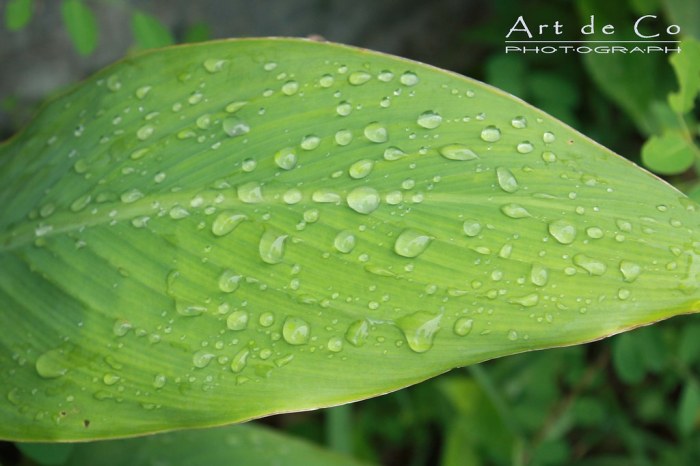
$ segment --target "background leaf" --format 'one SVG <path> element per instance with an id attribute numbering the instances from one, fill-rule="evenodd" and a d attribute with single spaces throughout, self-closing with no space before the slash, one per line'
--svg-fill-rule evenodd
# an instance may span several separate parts
<path id="1" fill-rule="evenodd" d="M 30 22 L 33 12 L 33 0 L 9 0 L 5 8 L 5 25 L 9 30 L 14 31 L 24 28 Z"/>
<path id="2" fill-rule="evenodd" d="M 7 206 L 0 220 L 2 346 L 0 383 L 8 392 L 0 401 L 3 438 L 41 440 L 106 438 L 239 421 L 268 414 L 333 405 L 386 393 L 457 367 L 513 353 L 590 341 L 698 308 L 698 207 L 671 187 L 538 110 L 484 84 L 414 62 L 337 45 L 295 40 L 238 40 L 174 48 L 137 56 L 103 71 L 44 109 L 31 126 L 0 149 L 0 204 Z M 560 441 L 543 442 L 537 454 L 552 461 L 567 452 Z"/>
<path id="3" fill-rule="evenodd" d="M 642 160 L 645 166 L 658 173 L 665 174 L 677 174 L 682 173 L 690 168 L 693 164 L 695 160 L 695 156 L 692 145 L 686 140 L 682 134 L 668 131 L 662 136 L 652 136 L 645 144 L 642 149 Z"/>
<path id="4" fill-rule="evenodd" d="M 156 17 L 138 10 L 133 12 L 131 25 L 134 38 L 139 47 L 146 49 L 151 48 L 157 48 L 173 44 L 174 40 L 171 33 Z"/>
<path id="5" fill-rule="evenodd" d="M 64 0 L 61 5 L 61 13 L 64 24 L 77 51 L 82 55 L 90 55 L 96 48 L 98 41 L 98 26 L 95 18 L 91 10 L 80 0 Z"/>
<path id="6" fill-rule="evenodd" d="M 681 43 L 682 53 L 676 54 L 670 58 L 670 62 L 673 67 L 677 77 L 680 90 L 676 93 L 669 94 L 669 103 L 674 111 L 681 114 L 686 113 L 693 109 L 695 100 L 700 92 L 700 42 L 692 39 L 687 39 Z"/>

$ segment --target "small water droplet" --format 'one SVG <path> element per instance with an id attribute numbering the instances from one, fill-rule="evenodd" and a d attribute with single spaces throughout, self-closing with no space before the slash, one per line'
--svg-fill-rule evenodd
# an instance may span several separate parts
<path id="1" fill-rule="evenodd" d="M 240 200 L 245 203 L 252 204 L 263 202 L 264 198 L 263 199 L 262 189 L 261 185 L 257 182 L 252 181 L 241 185 L 237 187 L 237 195 Z"/>
<path id="2" fill-rule="evenodd" d="M 238 289 L 241 277 L 242 276 L 229 269 L 225 269 L 222 273 L 219 278 L 218 284 L 219 288 L 222 292 L 228 293 L 232 293 Z"/>
<path id="3" fill-rule="evenodd" d="M 301 201 L 302 197 L 301 191 L 295 188 L 293 188 L 286 191 L 283 195 L 283 201 L 287 204 L 292 205 L 297 203 Z"/>
<path id="4" fill-rule="evenodd" d="M 357 71 L 351 73 L 348 77 L 348 82 L 351 84 L 356 86 L 361 85 L 369 81 L 372 76 L 368 72 L 362 71 Z"/>
<path id="5" fill-rule="evenodd" d="M 222 126 L 224 132 L 230 137 L 236 137 L 244 135 L 250 132 L 250 126 L 245 122 L 239 118 L 235 117 L 231 117 L 223 119 Z"/>
<path id="6" fill-rule="evenodd" d="M 283 85 L 281 89 L 283 94 L 287 96 L 291 96 L 297 93 L 299 89 L 299 83 L 296 81 L 292 80 L 288 81 L 284 84 Z"/>
<path id="7" fill-rule="evenodd" d="M 394 246 L 394 250 L 398 255 L 409 258 L 413 258 L 418 256 L 426 250 L 426 249 L 434 238 L 426 234 L 412 229 L 403 230 L 396 239 Z"/>
<path id="8" fill-rule="evenodd" d="M 582 268 L 587 271 L 591 275 L 595 275 L 599 276 L 604 274 L 606 270 L 606 265 L 600 261 L 583 254 L 578 254 L 573 257 L 574 264 Z"/>
<path id="9" fill-rule="evenodd" d="M 247 326 L 249 318 L 248 312 L 243 310 L 238 310 L 231 313 L 227 318 L 226 324 L 229 329 L 235 331 L 244 330 Z"/>
<path id="10" fill-rule="evenodd" d="M 274 324 L 275 318 L 274 314 L 272 312 L 266 311 L 261 314 L 259 318 L 259 324 L 263 327 L 269 327 Z"/>
<path id="11" fill-rule="evenodd" d="M 88 194 L 81 196 L 76 199 L 71 203 L 70 208 L 72 212 L 78 212 L 85 208 L 90 202 L 92 198 L 90 194 Z"/>
<path id="12" fill-rule="evenodd" d="M 478 158 L 477 154 L 465 145 L 461 144 L 450 144 L 440 148 L 439 153 L 444 157 L 451 160 L 464 161 L 473 160 Z"/>
<path id="13" fill-rule="evenodd" d="M 167 381 L 167 377 L 163 374 L 156 374 L 154 377 L 153 383 L 152 384 L 154 388 L 158 389 L 162 388 L 166 385 Z"/>
<path id="14" fill-rule="evenodd" d="M 511 124 L 514 128 L 519 129 L 523 129 L 527 127 L 527 121 L 525 117 L 521 116 L 516 116 L 518 117 L 514 117 L 511 121 Z"/>
<path id="15" fill-rule="evenodd" d="M 269 264 L 277 264 L 283 261 L 285 249 L 285 242 L 288 236 L 285 234 L 280 234 L 271 230 L 266 230 L 261 237 L 259 244 L 259 255 L 263 261 Z"/>
<path id="16" fill-rule="evenodd" d="M 114 335 L 120 337 L 124 336 L 133 328 L 132 324 L 128 320 L 122 319 L 117 319 L 114 323 L 112 329 Z"/>
<path id="17" fill-rule="evenodd" d="M 364 134 L 367 139 L 372 142 L 377 143 L 382 143 L 387 141 L 388 137 L 388 133 L 386 127 L 378 122 L 373 122 L 364 127 Z"/>
<path id="18" fill-rule="evenodd" d="M 533 284 L 537 286 L 545 286 L 548 281 L 548 272 L 547 268 L 539 264 L 533 264 L 531 270 L 530 275 L 530 279 Z"/>
<path id="19" fill-rule="evenodd" d="M 519 187 L 517 180 L 513 174 L 510 170 L 504 167 L 497 167 L 496 171 L 499 185 L 503 191 L 510 193 L 517 191 Z"/>
<path id="20" fill-rule="evenodd" d="M 285 170 L 290 170 L 296 166 L 297 158 L 296 149 L 289 147 L 278 150 L 274 156 L 274 160 L 277 166 Z"/>
<path id="21" fill-rule="evenodd" d="M 391 146 L 384 150 L 383 156 L 385 160 L 389 161 L 393 161 L 397 160 L 406 156 L 406 153 L 398 147 Z"/>
<path id="22" fill-rule="evenodd" d="M 152 125 L 145 125 L 143 126 L 137 130 L 137 138 L 140 140 L 145 140 L 152 136 L 155 131 L 155 127 Z"/>
<path id="23" fill-rule="evenodd" d="M 532 144 L 528 141 L 524 141 L 516 145 L 516 151 L 522 154 L 526 154 L 532 152 L 534 148 Z"/>
<path id="24" fill-rule="evenodd" d="M 483 141 L 491 143 L 496 142 L 501 139 L 501 131 L 495 126 L 491 125 L 484 128 L 480 133 L 480 137 Z"/>
<path id="25" fill-rule="evenodd" d="M 334 240 L 334 246 L 339 252 L 347 254 L 351 252 L 354 248 L 356 243 L 356 239 L 354 235 L 348 230 L 344 230 L 339 232 L 336 236 Z"/>
<path id="26" fill-rule="evenodd" d="M 217 236 L 223 236 L 234 230 L 242 221 L 247 220 L 247 216 L 242 214 L 229 211 L 224 211 L 217 216 L 212 225 L 212 233 Z"/>
<path id="27" fill-rule="evenodd" d="M 470 237 L 476 237 L 481 233 L 482 229 L 482 225 L 478 220 L 474 219 L 466 219 L 463 224 L 463 230 L 466 235 Z"/>
<path id="28" fill-rule="evenodd" d="M 559 243 L 567 245 L 572 243 L 575 239 L 576 235 L 576 229 L 573 225 L 568 222 L 564 220 L 559 220 L 551 222 L 548 226 L 548 230 L 551 236 L 556 239 Z"/>
<path id="29" fill-rule="evenodd" d="M 548 163 L 552 163 L 556 162 L 557 158 L 555 154 L 554 153 L 549 151 L 544 151 L 541 156 L 543 161 L 547 162 Z"/>
<path id="30" fill-rule="evenodd" d="M 132 203 L 144 197 L 143 193 L 137 189 L 134 188 L 125 192 L 121 194 L 120 198 L 122 202 L 127 203 Z"/>
<path id="31" fill-rule="evenodd" d="M 363 186 L 356 188 L 349 193 L 346 200 L 349 207 L 355 211 L 362 214 L 369 214 L 378 208 L 380 201 L 380 197 L 377 191 L 373 188 L 366 186 Z"/>
<path id="32" fill-rule="evenodd" d="M 37 374 L 43 378 L 49 379 L 61 377 L 67 373 L 69 368 L 69 365 L 65 358 L 64 351 L 60 349 L 52 349 L 40 355 L 36 360 L 35 367 Z"/>
<path id="33" fill-rule="evenodd" d="M 462 317 L 455 321 L 453 329 L 454 333 L 460 336 L 466 336 L 472 331 L 473 327 L 473 319 Z"/>
<path id="34" fill-rule="evenodd" d="M 136 97 L 140 100 L 143 100 L 151 90 L 151 86 L 146 85 L 146 86 L 139 87 L 135 92 Z"/>
<path id="35" fill-rule="evenodd" d="M 224 66 L 227 62 L 227 60 L 214 58 L 211 58 L 204 60 L 203 65 L 207 72 L 212 73 L 216 73 L 222 70 Z"/>
<path id="36" fill-rule="evenodd" d="M 599 239 L 603 237 L 604 233 L 602 229 L 598 227 L 588 227 L 586 230 L 587 237 L 588 236 L 593 239 Z"/>
<path id="37" fill-rule="evenodd" d="M 509 204 L 502 205 L 500 210 L 507 216 L 511 218 L 518 219 L 529 217 L 532 217 L 528 210 L 522 206 L 518 204 L 511 203 Z"/>
<path id="38" fill-rule="evenodd" d="M 243 348 L 237 353 L 233 356 L 231 362 L 230 366 L 231 370 L 235 373 L 239 373 L 245 368 L 247 363 L 247 359 L 251 351 L 247 348 Z"/>
<path id="39" fill-rule="evenodd" d="M 546 131 L 548 132 L 544 132 L 542 138 L 544 143 L 549 144 L 553 143 L 555 140 L 556 139 L 554 134 L 552 132 Z"/>
<path id="40" fill-rule="evenodd" d="M 335 133 L 334 139 L 336 143 L 340 146 L 345 146 L 351 143 L 353 138 L 353 135 L 351 131 L 347 129 L 341 129 Z"/>
<path id="41" fill-rule="evenodd" d="M 436 112 L 432 111 L 427 111 L 420 114 L 417 119 L 417 124 L 422 127 L 426 129 L 434 129 L 440 126 L 443 119 L 441 115 Z"/>
<path id="42" fill-rule="evenodd" d="M 283 325 L 282 332 L 283 337 L 286 342 L 292 345 L 302 345 L 308 342 L 310 335 L 310 327 L 308 323 L 302 319 L 297 317 L 287 317 Z"/>
<path id="43" fill-rule="evenodd" d="M 314 191 L 312 194 L 312 201 L 320 203 L 332 203 L 336 204 L 340 202 L 342 198 L 338 193 L 329 189 L 324 188 Z"/>
<path id="44" fill-rule="evenodd" d="M 312 150 L 316 148 L 320 145 L 321 140 L 318 136 L 314 135 L 306 135 L 302 140 L 300 144 L 301 148 L 305 150 Z"/>
<path id="45" fill-rule="evenodd" d="M 324 74 L 319 80 L 319 82 L 320 86 L 324 88 L 328 88 L 332 86 L 333 85 L 335 80 L 333 76 L 329 74 Z"/>
<path id="46" fill-rule="evenodd" d="M 440 322 L 442 318 L 442 314 L 437 315 L 423 311 L 419 311 L 403 317 L 395 322 L 404 335 L 409 347 L 415 352 L 422 353 L 427 351 L 432 348 L 435 335 L 440 329 Z"/>
<path id="47" fill-rule="evenodd" d="M 122 85 L 122 84 L 117 75 L 112 75 L 107 78 L 107 79 L 106 83 L 109 90 L 113 92 L 116 92 L 121 89 Z"/>
<path id="48" fill-rule="evenodd" d="M 103 377 L 103 383 L 106 385 L 110 386 L 116 384 L 121 378 L 121 377 L 113 373 L 105 373 Z"/>
<path id="49" fill-rule="evenodd" d="M 214 354 L 206 350 L 199 350 L 193 354 L 192 362 L 195 368 L 203 368 L 207 367 L 215 356 Z"/>
<path id="50" fill-rule="evenodd" d="M 327 347 L 329 351 L 336 353 L 342 351 L 343 347 L 343 342 L 341 338 L 339 337 L 332 337 L 328 340 L 327 345 Z"/>
<path id="51" fill-rule="evenodd" d="M 406 71 L 400 76 L 399 81 L 404 85 L 409 87 L 414 86 L 419 83 L 419 79 L 417 75 L 415 73 L 408 71 Z"/>
<path id="52" fill-rule="evenodd" d="M 356 179 L 361 179 L 367 176 L 371 173 L 374 165 L 374 161 L 367 159 L 363 159 L 358 161 L 351 165 L 348 172 L 351 178 Z"/>
<path id="53" fill-rule="evenodd" d="M 358 320 L 350 324 L 345 334 L 345 339 L 353 345 L 357 347 L 360 347 L 364 345 L 367 339 L 369 331 L 369 323 L 365 319 L 361 320 Z"/>
<path id="54" fill-rule="evenodd" d="M 176 302 L 176 310 L 178 314 L 187 317 L 195 317 L 200 315 L 206 312 L 207 308 L 203 306 L 189 303 Z"/>
<path id="55" fill-rule="evenodd" d="M 349 102 L 343 101 L 337 105 L 336 110 L 337 114 L 341 116 L 348 116 L 352 111 L 352 106 Z"/>
<path id="56" fill-rule="evenodd" d="M 236 101 L 229 104 L 225 107 L 225 111 L 228 113 L 234 113 L 241 109 L 243 107 L 249 102 L 245 101 Z"/>
<path id="57" fill-rule="evenodd" d="M 403 200 L 403 195 L 400 191 L 396 190 L 395 191 L 391 191 L 386 194 L 385 196 L 385 200 L 387 204 L 392 205 L 396 205 L 402 202 Z"/>
<path id="58" fill-rule="evenodd" d="M 207 114 L 204 114 L 197 118 L 196 122 L 196 126 L 199 128 L 204 130 L 209 128 L 211 123 L 211 115 Z"/>
<path id="59" fill-rule="evenodd" d="M 637 264 L 633 262 L 624 260 L 619 263 L 619 268 L 626 282 L 631 282 L 635 281 L 641 272 L 641 267 Z"/>
<path id="60" fill-rule="evenodd" d="M 518 338 L 518 333 L 514 330 L 510 329 L 512 330 L 509 330 L 507 336 L 508 340 L 512 341 L 516 341 Z"/>

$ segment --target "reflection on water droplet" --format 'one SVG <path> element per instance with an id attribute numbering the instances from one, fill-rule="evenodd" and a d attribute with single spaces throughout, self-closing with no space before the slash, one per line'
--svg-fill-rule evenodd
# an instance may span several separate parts
<path id="1" fill-rule="evenodd" d="M 296 166 L 297 158 L 296 149 L 289 147 L 278 150 L 274 156 L 274 160 L 277 166 L 285 170 L 290 170 Z"/>
<path id="2" fill-rule="evenodd" d="M 259 244 L 259 253 L 262 260 L 269 264 L 277 264 L 283 261 L 285 249 L 285 241 L 289 235 L 277 233 L 271 230 L 266 230 L 261 237 Z"/>
<path id="3" fill-rule="evenodd" d="M 247 326 L 249 318 L 248 312 L 242 310 L 238 310 L 231 313 L 227 318 L 226 324 L 229 329 L 236 331 L 245 329 Z"/>
<path id="4" fill-rule="evenodd" d="M 637 264 L 633 262 L 624 260 L 619 263 L 619 268 L 626 282 L 631 282 L 635 281 L 641 272 L 641 267 Z"/>
<path id="5" fill-rule="evenodd" d="M 353 345 L 357 347 L 364 345 L 367 339 L 369 330 L 369 323 L 365 320 L 358 320 L 350 324 L 345 334 L 345 339 Z"/>
<path id="6" fill-rule="evenodd" d="M 424 233 L 410 229 L 406 229 L 400 233 L 395 242 L 394 247 L 394 251 L 401 256 L 409 258 L 414 258 L 424 252 L 432 240 L 432 237 Z"/>
<path id="7" fill-rule="evenodd" d="M 414 351 L 420 353 L 425 352 L 432 348 L 435 335 L 440 330 L 440 322 L 442 318 L 442 314 L 436 315 L 421 310 L 398 319 L 396 323 L 399 328 L 403 333 L 410 348 Z"/>
<path id="8" fill-rule="evenodd" d="M 462 317 L 455 321 L 453 329 L 455 334 L 459 336 L 466 336 L 472 331 L 473 327 L 473 319 Z"/>
<path id="9" fill-rule="evenodd" d="M 414 73 L 409 71 L 407 71 L 403 73 L 399 79 L 401 83 L 402 84 L 409 87 L 413 86 L 417 84 L 418 84 L 419 80 L 418 76 Z"/>
<path id="10" fill-rule="evenodd" d="M 587 271 L 591 275 L 595 275 L 599 276 L 604 274 L 606 270 L 606 265 L 600 261 L 583 254 L 578 254 L 573 257 L 574 264 L 582 268 Z"/>
<path id="11" fill-rule="evenodd" d="M 576 234 L 576 229 L 573 225 L 566 221 L 562 220 L 556 220 L 558 221 L 551 222 L 548 226 L 548 230 L 552 237 L 554 237 L 559 243 L 564 244 L 571 244 L 575 240 Z"/>
<path id="12" fill-rule="evenodd" d="M 225 269 L 222 273 L 219 278 L 218 283 L 219 289 L 223 292 L 227 293 L 231 293 L 237 290 L 239 286 L 240 278 L 241 280 L 242 276 L 229 269 Z"/>
<path id="13" fill-rule="evenodd" d="M 355 211 L 362 214 L 369 214 L 378 208 L 380 201 L 380 197 L 378 193 L 375 189 L 368 186 L 363 186 L 356 188 L 349 193 L 346 200 L 349 207 Z"/>
<path id="14" fill-rule="evenodd" d="M 442 156 L 448 159 L 462 161 L 473 160 L 478 158 L 477 154 L 470 149 L 466 146 L 462 144 L 450 144 L 442 147 L 439 151 Z"/>
<path id="15" fill-rule="evenodd" d="M 245 215 L 229 211 L 224 211 L 217 216 L 212 225 L 212 233 L 216 236 L 224 236 L 232 231 L 243 221 L 247 219 Z"/>
<path id="16" fill-rule="evenodd" d="M 336 236 L 334 240 L 334 246 L 339 252 L 344 253 L 350 253 L 354 248 L 356 243 L 356 239 L 354 235 L 348 230 L 344 230 L 339 232 Z"/>
<path id="17" fill-rule="evenodd" d="M 499 185 L 503 191 L 510 193 L 517 191 L 519 186 L 517 180 L 513 174 L 510 170 L 504 167 L 497 167 L 496 171 Z"/>
<path id="18" fill-rule="evenodd" d="M 478 220 L 474 219 L 466 219 L 463 224 L 463 230 L 466 235 L 470 237 L 474 237 L 479 235 L 482 230 L 482 225 Z"/>
<path id="19" fill-rule="evenodd" d="M 62 350 L 58 349 L 53 349 L 42 354 L 36 359 L 35 367 L 37 374 L 43 378 L 51 379 L 60 377 L 64 375 L 68 372 L 69 365 Z"/>
<path id="20" fill-rule="evenodd" d="M 529 217 L 532 215 L 522 206 L 518 204 L 510 203 L 512 204 L 506 204 L 502 206 L 500 210 L 507 216 L 511 218 L 518 219 Z"/>
<path id="21" fill-rule="evenodd" d="M 282 332 L 284 340 L 291 345 L 302 345 L 308 342 L 310 335 L 310 328 L 308 323 L 301 318 L 293 317 L 287 317 L 283 325 Z"/>
<path id="22" fill-rule="evenodd" d="M 491 125 L 484 128 L 480 133 L 480 137 L 483 141 L 492 143 L 493 142 L 497 142 L 501 137 L 501 130 L 496 127 Z"/>
<path id="23" fill-rule="evenodd" d="M 417 119 L 417 124 L 422 127 L 426 129 L 434 129 L 440 126 L 443 120 L 441 115 L 436 112 L 432 111 L 427 111 L 420 114 Z"/>
<path id="24" fill-rule="evenodd" d="M 388 137 L 388 132 L 385 126 L 384 126 L 378 122 L 373 122 L 364 127 L 364 134 L 367 139 L 372 142 L 377 143 L 382 143 L 387 141 Z"/>
<path id="25" fill-rule="evenodd" d="M 365 177 L 369 175 L 373 168 L 374 164 L 374 160 L 363 159 L 358 161 L 351 165 L 348 172 L 351 178 L 356 179 L 360 179 Z"/>

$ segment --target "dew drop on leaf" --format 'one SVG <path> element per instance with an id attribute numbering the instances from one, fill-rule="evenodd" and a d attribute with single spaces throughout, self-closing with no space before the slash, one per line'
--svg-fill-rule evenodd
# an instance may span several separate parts
<path id="1" fill-rule="evenodd" d="M 512 193 L 518 190 L 518 184 L 517 180 L 513 174 L 508 168 L 502 167 L 497 167 L 496 171 L 497 175 L 498 183 L 502 190 L 509 193 Z"/>
<path id="2" fill-rule="evenodd" d="M 587 271 L 591 275 L 595 275 L 599 276 L 604 274 L 606 270 L 606 265 L 602 262 L 596 259 L 590 257 L 584 254 L 576 254 L 573 258 L 574 264 L 582 268 Z"/>
<path id="3" fill-rule="evenodd" d="M 363 319 L 364 320 L 358 320 L 350 324 L 347 329 L 345 335 L 345 339 L 354 346 L 359 347 L 363 346 L 367 339 L 369 331 L 369 325 L 368 321 Z"/>
<path id="4" fill-rule="evenodd" d="M 462 144 L 454 143 L 456 144 L 451 144 L 441 147 L 439 151 L 442 156 L 450 160 L 465 161 L 477 159 L 478 157 L 476 153 L 466 146 Z"/>
<path id="5" fill-rule="evenodd" d="M 418 256 L 426 250 L 433 238 L 427 234 L 411 229 L 405 229 L 398 236 L 394 244 L 394 251 L 402 257 L 413 258 Z"/>
<path id="6" fill-rule="evenodd" d="M 49 379 L 58 378 L 64 375 L 68 372 L 69 365 L 65 358 L 63 349 L 52 349 L 40 355 L 36 360 L 35 367 L 37 374 L 43 378 Z"/>
<path id="7" fill-rule="evenodd" d="M 501 137 L 501 130 L 496 127 L 491 125 L 484 128 L 480 133 L 480 137 L 483 141 L 492 143 L 498 141 Z"/>
<path id="8" fill-rule="evenodd" d="M 337 145 L 341 146 L 345 146 L 351 143 L 353 138 L 353 135 L 351 131 L 347 129 L 342 129 L 335 132 L 334 139 Z"/>
<path id="9" fill-rule="evenodd" d="M 321 141 L 319 137 L 315 135 L 308 135 L 303 137 L 300 145 L 302 149 L 307 150 L 312 150 L 316 148 L 320 145 L 320 141 Z"/>
<path id="10" fill-rule="evenodd" d="M 334 245 L 335 249 L 342 253 L 346 254 L 351 252 L 354 248 L 356 243 L 356 239 L 354 235 L 348 230 L 344 230 L 339 232 L 336 236 L 334 240 Z"/>
<path id="11" fill-rule="evenodd" d="M 248 312 L 243 310 L 236 310 L 231 313 L 227 318 L 226 322 L 228 329 L 236 331 L 245 329 L 247 326 L 249 318 Z"/>
<path id="12" fill-rule="evenodd" d="M 573 225 L 566 221 L 562 220 L 557 220 L 552 222 L 548 226 L 548 230 L 551 236 L 556 239 L 559 243 L 567 245 L 572 243 L 576 237 L 576 229 Z"/>
<path id="13" fill-rule="evenodd" d="M 527 127 L 527 121 L 525 117 L 521 116 L 516 116 L 518 117 L 514 117 L 511 121 L 511 124 L 514 128 L 519 129 L 523 129 Z"/>
<path id="14" fill-rule="evenodd" d="M 364 127 L 364 134 L 367 139 L 372 142 L 377 143 L 382 143 L 387 141 L 388 137 L 388 132 L 385 126 L 378 122 L 373 122 Z"/>
<path id="15" fill-rule="evenodd" d="M 246 367 L 247 361 L 250 351 L 248 348 L 244 348 L 235 354 L 232 358 L 230 366 L 231 370 L 235 373 L 239 373 Z"/>
<path id="16" fill-rule="evenodd" d="M 242 222 L 247 219 L 246 215 L 230 211 L 224 211 L 217 216 L 212 224 L 212 233 L 216 236 L 224 236 L 232 231 Z"/>
<path id="17" fill-rule="evenodd" d="M 271 230 L 266 230 L 262 235 L 259 244 L 259 255 L 263 261 L 269 264 L 277 264 L 283 261 L 285 249 L 285 241 L 289 235 L 279 234 Z"/>
<path id="18" fill-rule="evenodd" d="M 424 311 L 419 311 L 397 319 L 396 324 L 402 332 L 411 350 L 420 353 L 426 352 L 432 348 L 435 335 L 440 330 L 440 322 L 442 318 L 442 314 L 434 314 Z"/>
<path id="19" fill-rule="evenodd" d="M 292 345 L 302 345 L 308 342 L 310 335 L 310 328 L 308 323 L 302 319 L 297 317 L 287 317 L 282 328 L 282 334 L 285 341 Z"/>
<path id="20" fill-rule="evenodd" d="M 297 158 L 296 149 L 289 147 L 278 150 L 274 156 L 274 160 L 277 166 L 285 170 L 290 170 L 296 166 Z"/>
<path id="21" fill-rule="evenodd" d="M 327 349 L 332 352 L 336 353 L 342 351 L 343 347 L 343 340 L 339 337 L 332 337 L 328 340 L 327 345 Z"/>
<path id="22" fill-rule="evenodd" d="M 466 235 L 470 237 L 474 237 L 479 235 L 482 230 L 482 225 L 478 220 L 474 219 L 468 219 L 463 222 L 463 230 Z"/>
<path id="23" fill-rule="evenodd" d="M 637 264 L 633 262 L 624 260 L 619 263 L 619 268 L 626 282 L 631 282 L 635 281 L 641 272 L 641 267 Z"/>
<path id="24" fill-rule="evenodd" d="M 453 329 L 454 333 L 459 336 L 466 336 L 472 331 L 473 327 L 473 319 L 463 317 L 456 319 Z"/>
<path id="25" fill-rule="evenodd" d="M 406 71 L 400 76 L 399 81 L 404 85 L 409 87 L 414 86 L 419 83 L 419 79 L 417 75 L 415 73 L 408 71 Z"/>
<path id="26" fill-rule="evenodd" d="M 349 193 L 346 200 L 349 207 L 355 211 L 362 214 L 369 214 L 378 208 L 380 201 L 380 197 L 378 193 L 375 189 L 368 186 L 363 186 L 356 188 Z"/>
<path id="27" fill-rule="evenodd" d="M 532 152 L 534 148 L 532 144 L 527 141 L 525 141 L 518 144 L 517 144 L 516 148 L 517 152 L 521 153 L 522 154 L 526 154 Z"/>
<path id="28" fill-rule="evenodd" d="M 374 165 L 374 161 L 367 159 L 363 159 L 356 162 L 349 167 L 348 173 L 352 179 L 360 179 L 365 177 L 369 175 L 372 170 Z"/>
<path id="29" fill-rule="evenodd" d="M 219 289 L 223 292 L 227 293 L 231 293 L 237 290 L 239 286 L 239 283 L 242 277 L 240 275 L 229 269 L 225 269 L 222 273 L 219 278 L 218 283 Z"/>
<path id="30" fill-rule="evenodd" d="M 417 124 L 422 127 L 426 129 L 434 129 L 440 126 L 443 120 L 441 115 L 436 112 L 432 111 L 427 111 L 420 114 L 417 119 Z"/>
<path id="31" fill-rule="evenodd" d="M 522 206 L 518 204 L 510 203 L 511 204 L 506 204 L 502 206 L 500 210 L 507 216 L 514 219 L 520 219 L 524 218 L 531 217 L 531 214 Z"/>

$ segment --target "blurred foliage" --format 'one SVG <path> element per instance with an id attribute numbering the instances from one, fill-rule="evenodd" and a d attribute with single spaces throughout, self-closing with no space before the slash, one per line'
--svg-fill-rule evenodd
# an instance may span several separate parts
<path id="1" fill-rule="evenodd" d="M 518 355 L 451 372 L 440 377 L 390 395 L 324 411 L 276 416 L 259 421 L 363 460 L 390 465 L 560 465 L 603 466 L 700 464 L 700 324 L 695 317 L 684 317 L 584 346 Z M 454 55 L 467 50 L 481 57 L 478 67 L 454 70 L 493 84 L 545 110 L 594 139 L 662 176 L 696 200 L 700 200 L 699 94 L 700 90 L 700 2 L 681 0 L 587 0 L 547 2 L 543 0 L 495 0 L 486 4 L 478 25 L 464 30 L 462 43 L 455 44 Z M 594 14 L 598 24 L 629 25 L 646 13 L 659 16 L 654 24 L 661 32 L 670 24 L 681 25 L 682 54 L 503 54 L 504 36 L 519 15 L 526 15 L 529 24 L 551 24 L 555 19 L 566 25 L 582 25 Z M 212 29 L 205 23 L 194 23 L 175 35 L 152 14 L 124 4 L 131 9 L 132 39 L 140 49 L 210 39 Z M 90 55 L 100 38 L 89 0 L 63 0 L 61 10 L 64 24 L 78 52 Z M 59 464 L 67 446 L 30 459 L 10 443 L 0 444 L 0 465 Z M 31 22 L 34 0 L 8 0 L 3 12 L 5 28 L 16 32 Z M 0 101 L 4 109 L 16 106 L 12 95 Z M 635 39 L 630 28 L 615 38 Z"/>

